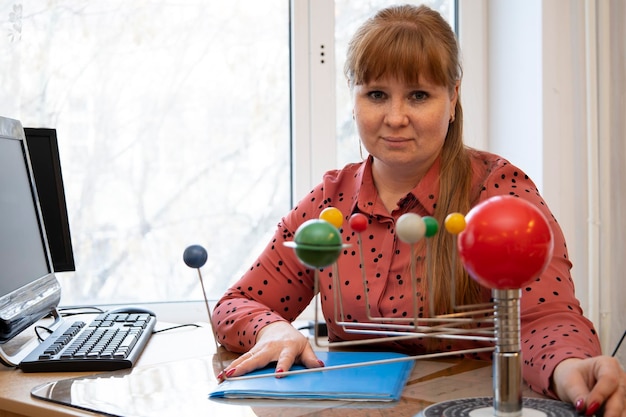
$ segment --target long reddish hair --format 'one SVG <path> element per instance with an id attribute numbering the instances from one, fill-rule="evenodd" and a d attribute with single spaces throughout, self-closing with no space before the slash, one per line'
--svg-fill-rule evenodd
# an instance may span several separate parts
<path id="1" fill-rule="evenodd" d="M 401 81 L 413 84 L 419 83 L 419 77 L 425 77 L 430 81 L 448 88 L 451 95 L 462 77 L 462 71 L 457 40 L 453 30 L 440 14 L 425 6 L 402 5 L 385 8 L 364 23 L 357 31 L 349 44 L 344 69 L 350 88 L 387 76 L 391 76 Z M 454 118 L 450 123 L 441 154 L 440 193 L 434 215 L 439 224 L 443 225 L 447 215 L 454 212 L 467 214 L 475 197 L 471 195 L 472 171 L 468 148 L 463 143 L 463 113 L 460 97 L 456 103 Z M 455 249 L 457 236 L 441 231 L 432 238 L 426 263 L 432 286 L 429 290 L 434 294 L 434 311 L 438 314 L 450 311 L 453 276 L 457 304 L 473 304 L 481 301 L 482 288 L 468 276 L 457 257 L 453 265 L 452 253 Z"/>

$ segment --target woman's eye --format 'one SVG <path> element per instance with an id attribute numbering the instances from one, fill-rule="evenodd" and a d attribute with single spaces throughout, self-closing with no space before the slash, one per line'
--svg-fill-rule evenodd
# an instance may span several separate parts
<path id="1" fill-rule="evenodd" d="M 421 101 L 426 99 L 428 96 L 428 94 L 426 92 L 422 91 L 416 91 L 412 93 L 412 98 L 415 100 Z"/>
<path id="2" fill-rule="evenodd" d="M 372 91 L 368 93 L 368 95 L 369 97 L 374 100 L 380 100 L 384 98 L 385 96 L 383 92 L 381 91 Z"/>

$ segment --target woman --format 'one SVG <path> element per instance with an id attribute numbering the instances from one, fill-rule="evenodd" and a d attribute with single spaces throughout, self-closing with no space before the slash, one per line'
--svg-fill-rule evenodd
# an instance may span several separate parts
<path id="1" fill-rule="evenodd" d="M 494 195 L 512 195 L 531 201 L 547 216 L 554 235 L 554 256 L 541 277 L 523 289 L 521 304 L 524 377 L 533 390 L 574 403 L 578 411 L 591 415 L 604 403 L 606 415 L 625 417 L 625 375 L 615 359 L 603 356 L 592 324 L 584 317 L 575 296 L 563 233 L 532 182 L 521 170 L 496 155 L 467 148 L 462 141 L 463 114 L 459 96 L 461 73 L 458 47 L 453 31 L 440 15 L 426 7 L 400 6 L 384 9 L 360 27 L 349 45 L 345 72 L 354 102 L 353 113 L 361 143 L 370 155 L 365 161 L 326 173 L 321 183 L 282 219 L 271 242 L 251 268 L 218 302 L 212 317 L 220 344 L 233 351 L 245 353 L 224 370 L 227 377 L 241 375 L 276 361 L 276 372 L 285 372 L 297 361 L 310 368 L 322 366 L 305 337 L 291 325 L 314 296 L 314 271 L 305 267 L 285 244 L 304 221 L 317 217 L 329 205 L 339 209 L 348 220 L 353 213 L 364 213 L 370 222 L 363 236 L 364 269 L 367 276 L 369 307 L 366 303 L 361 281 L 360 259 L 355 248 L 346 249 L 337 262 L 344 312 L 347 321 L 367 321 L 367 312 L 382 317 L 413 317 L 410 257 L 415 256 L 419 317 L 450 311 L 450 303 L 469 304 L 489 301 L 491 293 L 469 278 L 458 261 L 451 267 L 451 255 L 455 236 L 449 233 L 435 234 L 427 258 L 424 246 L 416 254 L 395 236 L 394 224 L 402 214 L 410 212 L 435 217 L 441 225 L 448 213 L 463 212 Z M 322 306 L 331 342 L 364 337 L 347 333 L 335 324 L 333 306 L 332 267 L 319 272 Z M 440 342 L 436 339 L 414 339 L 385 346 L 414 354 L 437 350 L 453 350 L 478 346 L 470 342 Z M 341 231 L 344 242 L 356 245 L 356 234 L 345 221 Z"/>

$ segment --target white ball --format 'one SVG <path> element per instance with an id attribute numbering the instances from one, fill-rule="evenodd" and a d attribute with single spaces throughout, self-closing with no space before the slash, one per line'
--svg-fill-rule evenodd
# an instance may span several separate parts
<path id="1" fill-rule="evenodd" d="M 399 239 L 406 243 L 411 244 L 416 243 L 424 237 L 426 232 L 426 225 L 422 217 L 414 213 L 406 213 L 399 218 L 396 224 L 396 233 Z"/>

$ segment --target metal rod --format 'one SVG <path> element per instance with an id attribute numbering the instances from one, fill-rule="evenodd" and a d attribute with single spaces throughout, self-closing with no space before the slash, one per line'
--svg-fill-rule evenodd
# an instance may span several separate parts
<path id="1" fill-rule="evenodd" d="M 516 417 L 522 415 L 522 361 L 520 335 L 520 301 L 521 289 L 501 290 L 494 289 L 492 293 L 495 304 L 494 324 L 495 330 L 496 347 L 493 356 L 493 372 L 494 414 L 498 417 Z"/>

